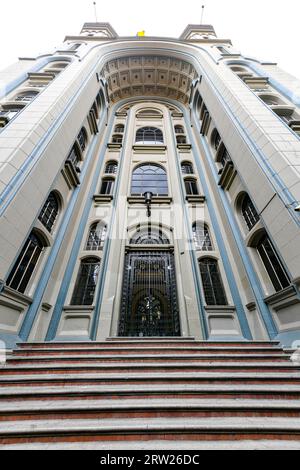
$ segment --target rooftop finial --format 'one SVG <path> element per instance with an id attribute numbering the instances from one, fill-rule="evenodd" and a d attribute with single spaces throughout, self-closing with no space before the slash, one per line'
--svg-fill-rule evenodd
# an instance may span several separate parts
<path id="1" fill-rule="evenodd" d="M 201 21 L 200 24 L 202 25 L 203 24 L 203 20 L 204 14 L 205 5 L 202 5 Z"/>
<path id="2" fill-rule="evenodd" d="M 97 11 L 97 4 L 95 0 L 93 3 L 94 9 L 95 19 L 96 23 L 98 22 Z"/>

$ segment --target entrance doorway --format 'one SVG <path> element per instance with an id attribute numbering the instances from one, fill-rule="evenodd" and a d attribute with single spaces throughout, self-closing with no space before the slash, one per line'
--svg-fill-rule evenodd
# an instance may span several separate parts
<path id="1" fill-rule="evenodd" d="M 121 310 L 119 326 L 119 336 L 130 337 L 155 337 L 180 336 L 180 327 L 178 307 L 176 281 L 174 259 L 174 253 L 170 250 L 137 250 L 126 253 L 123 283 Z"/>

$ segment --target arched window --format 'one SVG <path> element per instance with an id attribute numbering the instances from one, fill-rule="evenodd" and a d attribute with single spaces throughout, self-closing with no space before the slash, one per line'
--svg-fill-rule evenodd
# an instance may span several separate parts
<path id="1" fill-rule="evenodd" d="M 114 132 L 117 134 L 123 133 L 124 131 L 124 125 L 122 124 L 117 124 L 115 127 Z"/>
<path id="2" fill-rule="evenodd" d="M 65 69 L 69 64 L 70 63 L 62 62 L 51 62 L 48 66 L 49 68 L 60 69 Z"/>
<path id="3" fill-rule="evenodd" d="M 28 91 L 18 94 L 14 99 L 14 101 L 29 102 L 30 102 L 40 93 L 36 91 Z"/>
<path id="4" fill-rule="evenodd" d="M 1 107 L 0 110 L 0 128 L 3 127 L 21 111 L 24 107 L 24 105 L 20 107 L 19 105 L 15 107 L 14 106 L 4 107 L 6 108 Z"/>
<path id="5" fill-rule="evenodd" d="M 85 148 L 86 148 L 87 140 L 88 140 L 87 135 L 85 128 L 82 128 L 79 133 L 77 138 L 82 152 L 84 152 Z"/>
<path id="6" fill-rule="evenodd" d="M 91 225 L 85 249 L 88 251 L 97 251 L 101 249 L 103 247 L 107 232 L 107 226 L 102 222 L 97 222 Z"/>
<path id="7" fill-rule="evenodd" d="M 112 143 L 122 144 L 123 140 L 123 135 L 119 134 L 114 134 L 112 137 Z"/>
<path id="8" fill-rule="evenodd" d="M 232 161 L 230 156 L 224 144 L 223 143 L 220 147 L 220 151 L 218 152 L 217 161 L 221 164 L 223 168 L 226 166 L 227 162 L 231 162 Z"/>
<path id="9" fill-rule="evenodd" d="M 193 240 L 195 244 L 197 250 L 204 251 L 212 251 L 213 247 L 210 235 L 208 228 L 205 224 L 199 222 L 195 222 L 192 227 L 193 235 Z"/>
<path id="10" fill-rule="evenodd" d="M 77 145 L 74 145 L 72 148 L 70 153 L 67 159 L 69 161 L 74 165 L 75 169 L 78 169 L 80 172 L 79 168 L 79 164 L 81 160 L 81 155 Z"/>
<path id="11" fill-rule="evenodd" d="M 131 189 L 131 195 L 142 195 L 147 191 L 151 192 L 155 195 L 168 195 L 168 188 L 167 175 L 165 170 L 161 166 L 154 164 L 142 164 L 133 171 Z"/>
<path id="12" fill-rule="evenodd" d="M 243 199 L 241 208 L 241 212 L 244 219 L 249 230 L 250 231 L 256 224 L 259 220 L 259 216 L 248 194 L 246 194 Z"/>
<path id="13" fill-rule="evenodd" d="M 136 143 L 140 143 L 149 145 L 153 145 L 162 144 L 164 143 L 162 131 L 160 129 L 153 127 L 144 127 L 140 129 L 139 129 L 136 134 Z"/>
<path id="14" fill-rule="evenodd" d="M 217 260 L 209 258 L 204 258 L 199 262 L 203 288 L 205 299 L 207 305 L 227 305 L 227 301 L 225 292 L 223 284 L 221 278 L 220 274 Z"/>
<path id="15" fill-rule="evenodd" d="M 175 129 L 175 133 L 178 134 L 184 134 L 185 132 L 183 126 L 179 125 L 177 125 L 173 128 Z"/>
<path id="16" fill-rule="evenodd" d="M 186 144 L 187 142 L 186 136 L 182 135 L 178 136 L 176 136 L 177 145 L 178 144 Z"/>
<path id="17" fill-rule="evenodd" d="M 256 244 L 256 248 L 267 272 L 274 287 L 277 292 L 282 290 L 290 285 L 290 281 L 288 276 L 278 256 L 274 247 L 267 234 L 265 232 Z"/>
<path id="18" fill-rule="evenodd" d="M 90 257 L 82 260 L 80 266 L 75 287 L 71 301 L 71 305 L 93 305 L 94 296 L 98 279 L 100 268 L 100 261 L 98 258 Z"/>
<path id="19" fill-rule="evenodd" d="M 154 228 L 149 227 L 144 229 L 137 232 L 132 238 L 130 242 L 132 244 L 143 244 L 147 245 L 158 244 L 170 244 L 170 241 L 162 231 Z"/>
<path id="20" fill-rule="evenodd" d="M 221 142 L 221 137 L 217 129 L 214 129 L 213 133 L 212 134 L 211 142 L 216 151 L 217 151 Z"/>
<path id="21" fill-rule="evenodd" d="M 105 169 L 105 173 L 108 174 L 116 174 L 118 169 L 118 163 L 114 161 L 109 161 L 106 165 Z"/>
<path id="22" fill-rule="evenodd" d="M 199 193 L 197 183 L 195 179 L 188 178 L 184 180 L 184 181 L 186 193 L 188 195 L 198 195 Z"/>
<path id="23" fill-rule="evenodd" d="M 181 166 L 182 174 L 193 174 L 194 172 L 192 163 L 187 162 L 183 162 L 182 164 L 181 162 Z"/>
<path id="24" fill-rule="evenodd" d="M 40 221 L 51 234 L 51 232 L 57 218 L 59 212 L 60 204 L 57 195 L 53 192 L 51 192 L 48 197 L 47 200 L 44 205 L 38 218 Z"/>
<path id="25" fill-rule="evenodd" d="M 40 257 L 45 245 L 40 236 L 38 236 L 35 232 L 31 232 L 31 233 L 22 249 L 20 254 L 17 259 L 13 268 L 7 280 L 7 285 L 21 293 L 24 293 L 27 287 L 31 277 L 36 267 Z"/>
<path id="26" fill-rule="evenodd" d="M 282 100 L 280 100 L 277 96 L 271 95 L 259 95 L 260 99 L 266 104 L 269 106 L 273 106 L 281 104 L 282 105 L 284 104 Z"/>
<path id="27" fill-rule="evenodd" d="M 75 51 L 79 49 L 81 47 L 82 43 L 76 43 L 72 45 L 71 45 L 68 50 L 71 51 Z"/>
<path id="28" fill-rule="evenodd" d="M 102 180 L 102 183 L 100 193 L 102 195 L 112 195 L 113 193 L 113 192 L 115 181 L 113 178 L 106 178 Z"/>

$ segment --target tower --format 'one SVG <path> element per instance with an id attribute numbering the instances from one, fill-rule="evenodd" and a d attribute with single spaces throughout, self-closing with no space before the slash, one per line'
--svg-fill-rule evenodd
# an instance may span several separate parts
<path id="1" fill-rule="evenodd" d="M 4 86 L 0 91 L 0 171 L 1 251 L 0 338 L 10 347 L 21 341 L 97 341 L 112 337 L 191 337 L 213 341 L 279 340 L 287 347 L 300 341 L 300 246 L 299 219 L 300 188 L 298 159 L 300 155 L 300 113 L 299 80 L 280 70 L 277 65 L 245 57 L 226 39 L 218 38 L 211 25 L 188 25 L 179 39 L 151 37 L 120 37 L 108 23 L 86 23 L 78 36 L 67 36 L 60 47 L 34 59 L 24 58 L 0 74 Z"/>

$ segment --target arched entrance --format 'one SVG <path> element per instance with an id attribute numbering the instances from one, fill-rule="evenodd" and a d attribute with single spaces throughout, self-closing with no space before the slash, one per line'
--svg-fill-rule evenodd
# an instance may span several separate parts
<path id="1" fill-rule="evenodd" d="M 173 250 L 168 245 L 169 241 L 163 234 L 155 231 L 150 233 L 145 231 L 137 234 L 131 241 L 131 246 L 126 253 L 123 282 L 121 309 L 119 325 L 119 336 L 130 337 L 157 337 L 180 336 L 180 328 L 177 298 L 176 280 Z M 148 249 L 143 245 L 149 245 Z"/>

